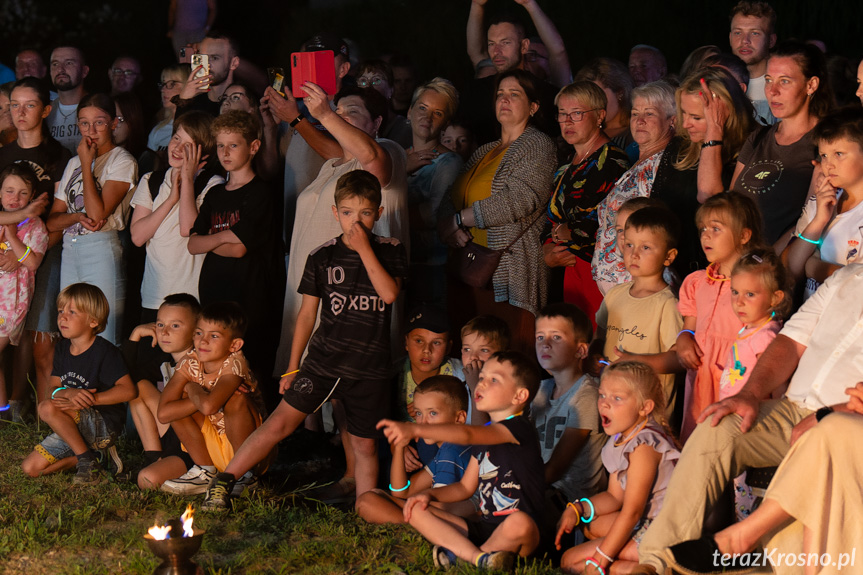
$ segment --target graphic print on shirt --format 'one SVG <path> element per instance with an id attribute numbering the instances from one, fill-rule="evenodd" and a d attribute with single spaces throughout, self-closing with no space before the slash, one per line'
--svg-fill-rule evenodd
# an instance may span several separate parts
<path id="1" fill-rule="evenodd" d="M 515 478 L 512 470 L 508 470 L 503 476 L 499 476 L 499 468 L 490 458 L 490 454 L 487 449 L 480 457 L 479 468 L 480 485 L 479 486 L 480 510 L 483 515 L 491 515 L 496 517 L 505 516 L 518 511 L 522 486 Z"/>
<path id="2" fill-rule="evenodd" d="M 80 166 L 74 170 L 64 191 L 66 199 L 68 213 L 86 213 L 84 202 L 82 169 Z M 80 222 L 64 229 L 64 234 L 74 236 L 90 233 Z M 97 194 L 101 196 L 102 187 L 97 177 L 93 178 L 95 185 Z"/>
<path id="3" fill-rule="evenodd" d="M 778 184 L 781 179 L 784 168 L 784 163 L 780 160 L 762 160 L 753 163 L 745 168 L 739 179 L 740 185 L 748 192 L 758 195 L 767 193 Z"/>
<path id="4" fill-rule="evenodd" d="M 240 208 L 226 212 L 214 213 L 211 216 L 210 229 L 209 234 L 212 235 L 222 231 L 229 230 L 240 221 Z"/>

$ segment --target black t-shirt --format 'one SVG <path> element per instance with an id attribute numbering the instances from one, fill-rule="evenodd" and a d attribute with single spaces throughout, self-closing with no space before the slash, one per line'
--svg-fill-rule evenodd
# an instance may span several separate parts
<path id="1" fill-rule="evenodd" d="M 763 131 L 757 130 L 750 135 L 740 152 L 738 159 L 745 166 L 736 183 L 735 189 L 742 192 L 753 194 L 761 210 L 764 226 L 764 240 L 771 245 L 788 229 L 796 224 L 806 200 L 813 170 L 812 162 L 816 157 L 811 130 L 796 142 L 786 146 L 778 144 L 775 138 L 779 123 Z"/>
<path id="2" fill-rule="evenodd" d="M 33 148 L 22 149 L 16 141 L 0 148 L 0 171 L 13 162 L 26 162 L 36 173 L 38 180 L 37 195 L 44 193 L 49 194 L 49 207 L 53 203 L 54 185 L 61 179 L 66 166 L 71 156 L 70 152 L 54 139 L 50 137 L 45 137 L 40 145 Z"/>
<path id="3" fill-rule="evenodd" d="M 486 446 L 478 445 L 473 447 L 471 455 L 476 458 L 479 465 L 479 485 L 480 509 L 482 520 L 497 524 L 502 522 L 507 515 L 517 510 L 525 512 L 532 517 L 539 526 L 543 525 L 544 494 L 545 488 L 544 468 L 537 431 L 527 416 L 520 415 L 498 422 L 508 428 L 518 444 L 512 443 Z"/>
<path id="4" fill-rule="evenodd" d="M 311 337 L 303 367 L 312 373 L 349 379 L 383 379 L 391 376 L 390 335 L 392 304 L 387 304 L 378 296 L 358 253 L 346 247 L 339 236 L 316 249 L 308 257 L 298 292 L 321 299 L 319 327 Z M 376 257 L 389 275 L 395 279 L 408 277 L 407 251 L 396 239 L 371 236 L 371 244 Z"/>
<path id="5" fill-rule="evenodd" d="M 477 144 L 481 146 L 486 143 L 499 139 L 501 127 L 495 116 L 495 75 L 483 78 L 468 81 L 460 107 L 460 111 L 469 121 L 474 131 Z M 539 91 L 540 111 L 535 117 L 535 126 L 554 139 L 560 136 L 560 129 L 556 120 L 557 110 L 554 101 L 559 89 L 535 76 L 534 80 Z"/>
<path id="6" fill-rule="evenodd" d="M 205 198 L 191 232 L 200 235 L 209 235 L 230 229 L 245 246 L 247 253 L 241 258 L 224 257 L 212 252 L 206 254 L 199 280 L 199 294 L 202 306 L 217 301 L 234 301 L 240 304 L 248 315 L 250 322 L 255 323 L 265 314 L 273 314 L 271 293 L 280 280 L 284 286 L 284 253 L 275 223 L 271 189 L 268 184 L 256 177 L 246 185 L 234 190 L 227 190 L 224 184 L 214 186 Z"/>
<path id="7" fill-rule="evenodd" d="M 60 378 L 60 385 L 68 388 L 83 389 L 94 389 L 98 392 L 103 392 L 113 388 L 117 381 L 129 374 L 119 349 L 106 340 L 97 336 L 90 348 L 76 356 L 70 352 L 71 340 L 61 339 L 55 346 L 52 375 Z M 126 405 L 122 403 L 113 405 L 99 405 L 94 407 L 102 416 L 109 430 L 118 433 L 122 430 L 126 417 Z"/>

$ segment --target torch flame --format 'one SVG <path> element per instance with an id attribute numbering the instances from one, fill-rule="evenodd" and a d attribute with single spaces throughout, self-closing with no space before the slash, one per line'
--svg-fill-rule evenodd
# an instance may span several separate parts
<path id="1" fill-rule="evenodd" d="M 186 511 L 182 514 L 181 519 L 183 523 L 184 537 L 190 537 L 194 536 L 193 525 L 193 516 L 194 512 L 191 503 L 187 507 Z"/>
<path id="2" fill-rule="evenodd" d="M 158 524 L 154 524 L 154 526 L 149 529 L 148 532 L 155 540 L 164 540 L 166 539 L 171 528 L 168 526 L 159 526 Z"/>

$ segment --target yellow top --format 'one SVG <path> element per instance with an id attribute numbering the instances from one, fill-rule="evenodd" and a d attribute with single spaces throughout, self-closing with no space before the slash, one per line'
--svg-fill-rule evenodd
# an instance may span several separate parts
<path id="1" fill-rule="evenodd" d="M 469 206 L 476 202 L 488 198 L 491 194 L 492 181 L 502 159 L 505 154 L 500 153 L 491 158 L 489 153 L 473 166 L 471 170 L 461 175 L 454 184 L 452 194 L 454 204 L 457 211 Z M 486 230 L 473 227 L 469 229 L 476 243 L 488 247 Z"/>

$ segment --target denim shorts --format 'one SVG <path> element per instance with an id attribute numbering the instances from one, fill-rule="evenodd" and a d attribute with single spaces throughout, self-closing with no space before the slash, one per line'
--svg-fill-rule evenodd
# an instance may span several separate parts
<path id="1" fill-rule="evenodd" d="M 117 434 L 110 432 L 100 412 L 93 408 L 76 411 L 74 418 L 79 432 L 87 444 L 93 449 L 100 449 L 107 448 L 115 442 Z M 35 449 L 39 453 L 51 464 L 64 458 L 76 455 L 65 441 L 57 433 L 52 433 L 41 442 Z"/>

